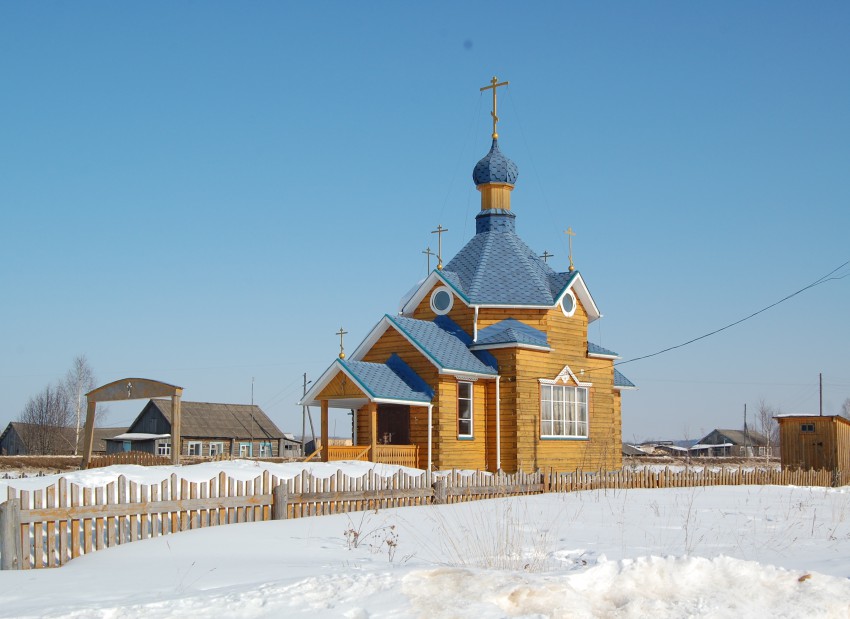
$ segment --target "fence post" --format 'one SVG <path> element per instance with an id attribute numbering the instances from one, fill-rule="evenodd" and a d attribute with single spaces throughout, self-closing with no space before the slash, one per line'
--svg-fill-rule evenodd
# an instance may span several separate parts
<path id="1" fill-rule="evenodd" d="M 435 504 L 447 504 L 447 491 L 446 482 L 444 478 L 437 478 L 432 485 L 434 491 L 433 502 Z"/>
<path id="2" fill-rule="evenodd" d="M 288 491 L 286 481 L 282 480 L 278 485 L 274 487 L 272 493 L 273 499 L 272 520 L 280 520 L 287 519 Z"/>
<path id="3" fill-rule="evenodd" d="M 0 504 L 0 552 L 3 556 L 0 560 L 0 569 L 5 570 L 21 569 L 20 526 L 20 499 L 14 498 Z"/>

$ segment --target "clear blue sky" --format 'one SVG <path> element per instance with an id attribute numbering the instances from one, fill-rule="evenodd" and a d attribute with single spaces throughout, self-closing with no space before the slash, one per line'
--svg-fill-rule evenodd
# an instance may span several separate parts
<path id="1" fill-rule="evenodd" d="M 16 418 L 30 396 L 65 374 L 76 354 L 86 354 L 101 384 L 130 375 L 182 385 L 187 401 L 249 402 L 254 378 L 254 398 L 285 431 L 300 432 L 301 374 L 316 378 L 338 354 L 337 329 L 346 327 L 350 351 L 426 272 L 424 251 L 438 223 L 448 228 L 443 253 L 450 258 L 472 236 L 479 199 L 471 180 L 472 167 L 489 149 L 489 99 L 478 91 L 494 75 L 512 82 L 500 99 L 500 146 L 521 170 L 513 201 L 519 233 L 533 249 L 555 253 L 553 267 L 567 268 L 564 228 L 575 229 L 574 259 L 605 317 L 592 326 L 589 338 L 629 359 L 680 343 L 747 315 L 797 290 L 850 259 L 850 4 L 842 2 L 552 3 L 0 2 L 0 291 L 0 423 Z M 849 277 L 818 286 L 737 327 L 687 347 L 620 368 L 641 390 L 624 394 L 623 421 L 625 439 L 695 437 L 716 427 L 740 427 L 744 403 L 753 411 L 761 398 L 787 412 L 817 413 L 819 372 L 823 372 L 825 412 L 835 412 L 850 394 Z M 112 424 L 128 423 L 144 403 L 112 409 Z M 347 430 L 343 415 L 333 418 L 337 435 Z"/>

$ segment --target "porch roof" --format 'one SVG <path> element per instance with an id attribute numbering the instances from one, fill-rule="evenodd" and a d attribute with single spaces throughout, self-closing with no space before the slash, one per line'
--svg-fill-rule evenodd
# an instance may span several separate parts
<path id="1" fill-rule="evenodd" d="M 397 355 L 393 353 L 385 364 L 378 363 L 338 359 L 325 372 L 304 397 L 300 404 L 314 406 L 319 405 L 319 395 L 337 374 L 341 371 L 352 380 L 363 394 L 361 398 L 353 397 L 330 399 L 329 404 L 335 408 L 358 408 L 368 402 L 389 403 L 412 405 L 428 405 L 432 400 L 434 393 L 427 383 L 420 377 Z"/>

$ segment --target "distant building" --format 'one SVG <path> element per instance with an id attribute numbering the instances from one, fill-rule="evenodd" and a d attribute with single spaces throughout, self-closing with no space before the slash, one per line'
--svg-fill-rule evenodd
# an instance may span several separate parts
<path id="1" fill-rule="evenodd" d="M 691 456 L 700 457 L 758 457 L 770 456 L 772 450 L 766 439 L 762 434 L 749 430 L 716 429 L 695 443 L 689 450 Z"/>
<path id="2" fill-rule="evenodd" d="M 296 457 L 300 451 L 300 444 L 283 433 L 257 405 L 248 405 L 193 402 L 183 401 L 181 405 L 181 437 L 180 454 L 190 456 L 205 456 L 228 455 L 232 457 Z M 151 399 L 125 432 L 107 439 L 107 453 L 118 453 L 126 451 L 139 451 L 166 456 L 171 455 L 171 437 L 172 403 L 170 399 Z"/>
<path id="3" fill-rule="evenodd" d="M 10 422 L 6 428 L 0 436 L 0 455 L 73 455 L 76 432 L 74 428 L 68 427 L 52 427 L 44 428 L 34 424 L 19 422 Z M 126 428 L 120 427 L 111 428 L 94 428 L 93 454 L 106 454 L 106 438 L 125 432 Z M 81 430 L 78 453 L 82 452 L 83 434 Z"/>

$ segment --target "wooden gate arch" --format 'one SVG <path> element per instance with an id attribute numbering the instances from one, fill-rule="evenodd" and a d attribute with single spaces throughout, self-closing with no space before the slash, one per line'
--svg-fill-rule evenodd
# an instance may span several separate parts
<path id="1" fill-rule="evenodd" d="M 91 391 L 86 394 L 87 406 L 85 429 L 83 468 L 88 468 L 91 460 L 96 406 L 98 402 L 120 401 L 136 399 L 148 399 L 158 397 L 172 397 L 171 449 L 172 463 L 179 465 L 181 437 L 180 418 L 181 420 L 180 404 L 183 388 L 163 382 L 141 378 L 126 378 L 106 384 Z"/>

